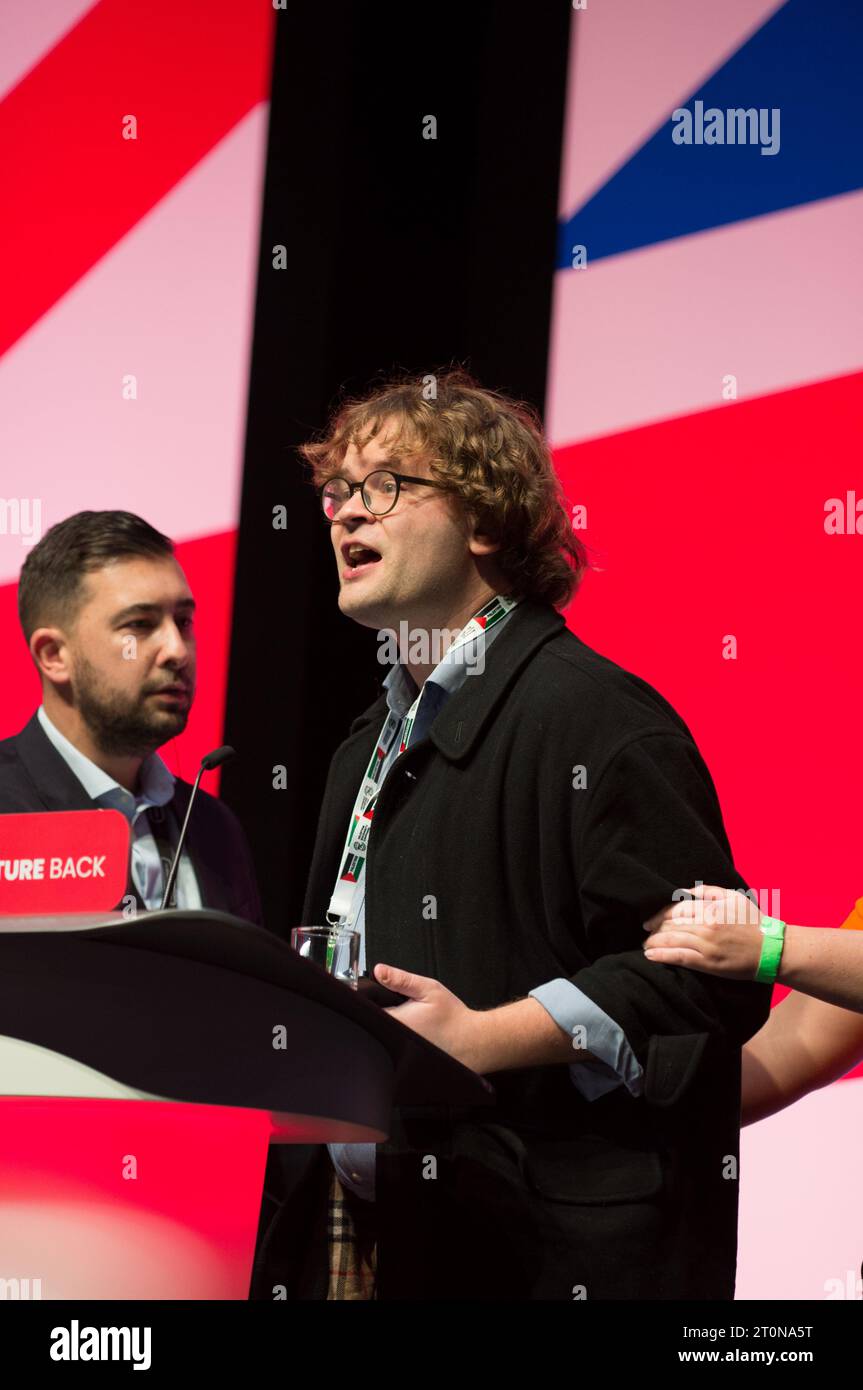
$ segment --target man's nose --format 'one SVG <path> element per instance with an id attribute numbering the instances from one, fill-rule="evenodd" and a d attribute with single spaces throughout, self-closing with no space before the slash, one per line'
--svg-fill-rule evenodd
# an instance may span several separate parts
<path id="1" fill-rule="evenodd" d="M 344 502 L 339 510 L 335 519 L 340 522 L 345 522 L 353 520 L 367 520 L 372 514 L 366 506 L 362 498 L 361 488 L 356 488 L 350 498 Z"/>
<path id="2" fill-rule="evenodd" d="M 190 642 L 182 633 L 176 623 L 168 621 L 165 632 L 160 653 L 160 660 L 162 664 L 171 665 L 177 668 L 181 668 L 188 664 L 191 656 Z"/>

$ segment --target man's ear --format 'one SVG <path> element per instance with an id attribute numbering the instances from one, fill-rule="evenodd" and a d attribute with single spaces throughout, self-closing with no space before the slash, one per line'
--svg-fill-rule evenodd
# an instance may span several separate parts
<path id="1" fill-rule="evenodd" d="M 30 638 L 29 649 L 40 676 L 56 686 L 68 685 L 72 675 L 69 649 L 67 636 L 62 629 L 53 627 L 43 627 L 35 630 Z"/>
<path id="2" fill-rule="evenodd" d="M 469 540 L 469 546 L 471 553 L 477 556 L 489 555 L 501 550 L 501 542 L 488 533 L 474 525 Z"/>

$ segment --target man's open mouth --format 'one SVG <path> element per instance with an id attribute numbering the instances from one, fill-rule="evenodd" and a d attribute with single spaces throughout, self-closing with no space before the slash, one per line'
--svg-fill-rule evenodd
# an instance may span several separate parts
<path id="1" fill-rule="evenodd" d="M 356 543 L 343 547 L 343 554 L 349 569 L 356 569 L 368 564 L 375 563 L 381 559 L 381 555 L 375 549 Z"/>

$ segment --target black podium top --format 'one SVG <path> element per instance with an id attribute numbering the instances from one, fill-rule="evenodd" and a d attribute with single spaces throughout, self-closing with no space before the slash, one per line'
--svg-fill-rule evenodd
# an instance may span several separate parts
<path id="1" fill-rule="evenodd" d="M 303 1116 L 337 1117 L 347 1126 L 374 1127 L 388 1133 L 390 1105 L 473 1107 L 493 1103 L 493 1086 L 265 930 L 223 913 L 206 910 L 153 912 L 127 920 L 116 914 L 80 919 L 0 919 L 0 1033 L 60 1053 L 149 1095 L 202 1104 L 233 1105 Z"/>

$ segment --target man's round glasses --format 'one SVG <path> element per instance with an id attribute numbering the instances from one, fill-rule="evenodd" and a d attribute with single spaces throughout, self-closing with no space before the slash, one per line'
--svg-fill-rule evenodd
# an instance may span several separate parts
<path id="1" fill-rule="evenodd" d="M 318 490 L 324 515 L 330 521 L 335 519 L 345 502 L 359 489 L 361 493 L 363 502 L 369 512 L 378 516 L 385 515 L 394 508 L 398 500 L 402 483 L 414 483 L 446 490 L 446 485 L 429 479 L 415 477 L 386 470 L 375 470 L 367 475 L 362 483 L 352 482 L 342 476 L 334 476 L 327 480 Z"/>

